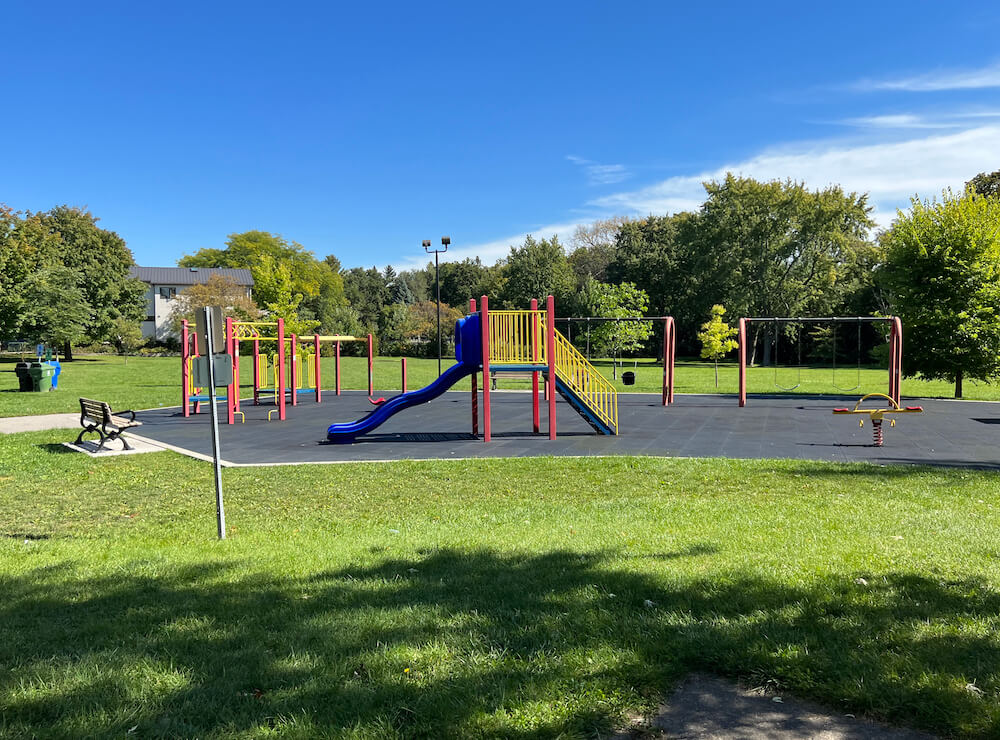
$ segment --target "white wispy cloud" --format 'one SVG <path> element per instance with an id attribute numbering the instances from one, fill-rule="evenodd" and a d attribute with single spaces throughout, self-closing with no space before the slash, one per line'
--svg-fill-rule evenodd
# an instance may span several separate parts
<path id="1" fill-rule="evenodd" d="M 941 133 L 889 143 L 859 144 L 828 142 L 805 147 L 774 148 L 742 161 L 731 162 L 696 174 L 674 177 L 637 190 L 622 192 L 596 199 L 592 204 L 610 211 L 645 215 L 651 213 L 669 213 L 697 207 L 704 199 L 703 181 L 722 179 L 728 171 L 762 180 L 791 179 L 804 182 L 810 189 L 838 184 L 848 191 L 870 194 L 870 202 L 875 208 L 875 218 L 884 226 L 890 222 L 897 208 L 906 206 L 911 196 L 931 197 L 939 194 L 945 188 L 961 189 L 968 179 L 991 165 L 984 158 L 987 152 L 1000 151 L 1000 125 L 984 125 L 953 133 Z"/>
<path id="2" fill-rule="evenodd" d="M 703 182 L 722 179 L 730 172 L 766 181 L 792 179 L 815 189 L 837 184 L 849 192 L 868 193 L 873 217 L 880 226 L 889 226 L 898 208 L 906 208 L 912 195 L 928 198 L 938 196 L 945 187 L 958 190 L 977 173 L 995 167 L 989 154 L 1000 151 L 1000 124 L 982 123 L 975 119 L 996 118 L 1000 112 L 980 111 L 953 115 L 970 119 L 970 126 L 959 131 L 927 131 L 922 137 L 912 130 L 910 138 L 891 142 L 863 143 L 832 140 L 766 149 L 754 156 L 688 174 L 672 177 L 634 190 L 624 190 L 594 199 L 587 204 L 588 217 L 533 228 L 501 238 L 454 248 L 442 257 L 450 261 L 479 256 L 487 264 L 507 255 L 511 246 L 520 245 L 528 232 L 538 238 L 548 238 L 555 234 L 565 243 L 579 225 L 589 225 L 594 219 L 616 214 L 644 217 L 698 209 L 704 200 Z M 400 269 L 423 267 L 427 260 L 417 258 L 393 265 Z"/>
<path id="3" fill-rule="evenodd" d="M 860 91 L 892 91 L 929 92 L 951 90 L 965 90 L 995 88 L 1000 87 L 1000 63 L 994 63 L 987 66 L 975 69 L 957 70 L 940 70 L 908 77 L 881 80 L 867 79 L 856 82 L 850 87 Z"/>
<path id="4" fill-rule="evenodd" d="M 863 128 L 908 129 L 933 129 L 962 128 L 963 124 L 959 121 L 938 119 L 912 114 L 892 114 L 843 119 L 840 123 Z"/>
<path id="5" fill-rule="evenodd" d="M 630 174 L 623 164 L 603 164 L 574 155 L 567 155 L 566 159 L 584 169 L 587 175 L 588 183 L 592 185 L 601 185 L 616 184 L 628 178 Z"/>
<path id="6" fill-rule="evenodd" d="M 561 243 L 565 244 L 578 226 L 591 223 L 591 219 L 545 225 L 486 242 L 452 248 L 440 257 L 441 262 L 459 261 L 478 257 L 486 264 L 491 265 L 499 259 L 508 255 L 511 247 L 522 245 L 528 233 L 537 239 L 548 239 L 558 235 Z M 402 262 L 394 262 L 392 266 L 398 270 L 423 268 L 429 262 L 425 256 L 421 258 L 409 258 Z"/>

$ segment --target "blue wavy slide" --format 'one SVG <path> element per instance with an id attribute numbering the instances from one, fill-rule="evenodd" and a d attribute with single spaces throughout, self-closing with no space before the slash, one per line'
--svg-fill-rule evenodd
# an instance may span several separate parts
<path id="1" fill-rule="evenodd" d="M 458 363 L 448 369 L 432 383 L 421 389 L 395 396 L 382 404 L 364 418 L 352 423 L 339 423 L 331 425 L 327 431 L 327 438 L 329 442 L 342 443 L 353 442 L 357 436 L 364 434 L 378 427 L 399 411 L 428 402 L 436 398 L 459 381 L 477 371 L 477 366 Z"/>

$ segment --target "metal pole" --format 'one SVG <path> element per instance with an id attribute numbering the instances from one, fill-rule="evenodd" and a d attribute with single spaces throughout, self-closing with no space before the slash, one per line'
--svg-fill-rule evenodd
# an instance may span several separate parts
<path id="1" fill-rule="evenodd" d="M 436 294 L 437 332 L 438 354 L 438 372 L 440 377 L 442 371 L 442 348 L 441 325 L 441 303 L 440 294 L 439 271 L 439 255 L 437 250 L 435 250 L 435 272 Z"/>
<path id="2" fill-rule="evenodd" d="M 430 254 L 433 250 L 435 257 L 435 275 L 436 297 L 437 319 L 438 361 L 438 372 L 440 377 L 441 373 L 442 357 L 441 313 L 440 285 L 439 278 L 439 253 L 446 253 L 451 242 L 450 237 L 445 236 L 440 239 L 444 249 L 430 249 L 431 240 L 423 240 L 422 245 L 426 253 Z"/>
<path id="3" fill-rule="evenodd" d="M 210 405 L 215 487 L 216 491 L 218 539 L 226 539 L 226 533 L 221 472 L 218 420 L 218 413 L 216 401 L 215 374 L 214 362 L 215 352 L 212 325 L 211 307 L 205 307 L 205 312 L 207 360 L 209 375 L 209 401 Z"/>

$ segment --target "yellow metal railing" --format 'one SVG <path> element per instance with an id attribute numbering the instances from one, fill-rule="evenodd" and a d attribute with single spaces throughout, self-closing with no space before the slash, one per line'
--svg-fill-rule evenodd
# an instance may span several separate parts
<path id="1" fill-rule="evenodd" d="M 547 362 L 545 348 L 545 311 L 489 311 L 490 346 L 490 362 L 500 364 L 543 364 Z"/>
<path id="2" fill-rule="evenodd" d="M 555 330 L 555 363 L 557 378 L 573 389 L 577 395 L 599 419 L 611 428 L 614 434 L 618 434 L 618 421 L 617 392 L 614 386 L 602 376 L 592 364 L 559 332 Z"/>
<path id="3" fill-rule="evenodd" d="M 548 364 L 545 339 L 546 333 L 546 311 L 493 311 L 489 312 L 490 362 L 499 365 Z M 555 331 L 555 364 L 557 377 L 572 389 L 593 414 L 617 434 L 618 426 L 617 391 L 577 349 L 559 332 Z"/>

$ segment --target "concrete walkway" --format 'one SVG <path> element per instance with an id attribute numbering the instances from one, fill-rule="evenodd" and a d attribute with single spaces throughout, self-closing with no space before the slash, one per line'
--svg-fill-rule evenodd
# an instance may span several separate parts
<path id="1" fill-rule="evenodd" d="M 649 720 L 616 736 L 614 740 L 650 740 L 654 738 L 677 740 L 837 740 L 933 740 L 933 736 L 908 729 L 894 728 L 843 712 L 835 712 L 816 704 L 785 695 L 745 689 L 729 681 L 711 675 L 695 674 L 687 678 Z"/>
<path id="2" fill-rule="evenodd" d="M 81 414 L 77 413 L 66 413 L 31 416 L 0 418 L 0 433 L 5 434 L 34 431 L 42 431 L 52 429 L 64 429 L 79 427 Z"/>

